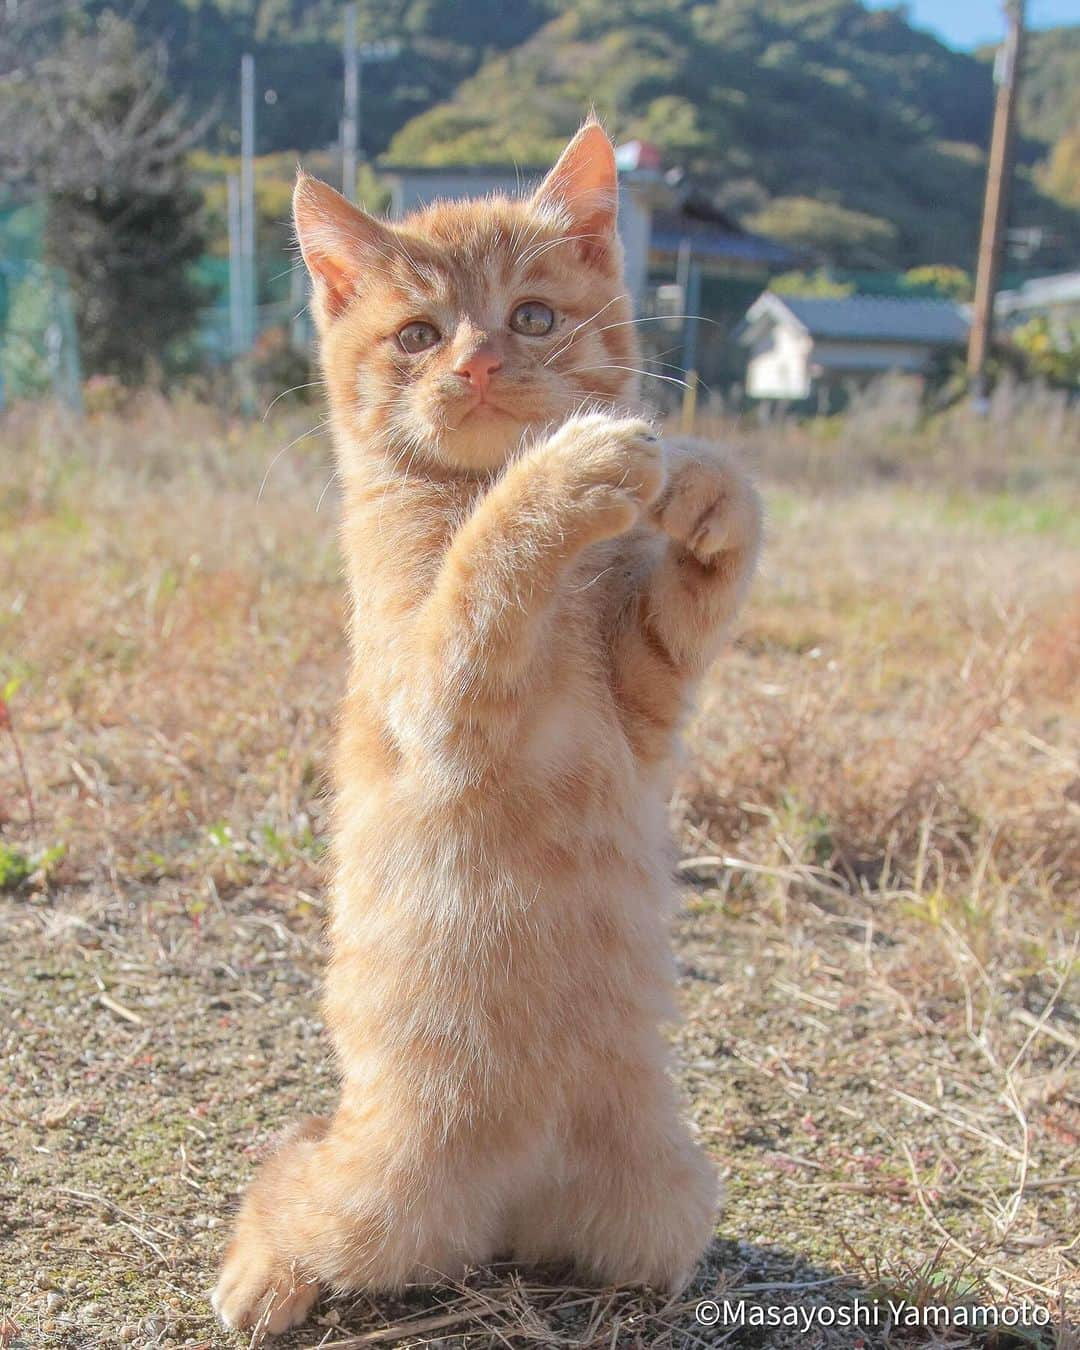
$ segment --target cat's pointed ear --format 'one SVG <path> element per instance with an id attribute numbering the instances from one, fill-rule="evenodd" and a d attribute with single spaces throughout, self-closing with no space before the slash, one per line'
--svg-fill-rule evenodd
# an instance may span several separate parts
<path id="1" fill-rule="evenodd" d="M 554 206 L 570 217 L 572 231 L 590 251 L 603 251 L 615 233 L 618 198 L 618 178 L 612 143 L 598 122 L 590 120 L 581 127 L 534 195 L 533 204 L 539 206 Z"/>
<path id="2" fill-rule="evenodd" d="M 391 250 L 392 230 L 355 206 L 324 182 L 300 171 L 293 194 L 293 216 L 296 235 L 305 262 L 317 292 L 331 317 L 340 314 L 353 296 L 361 273 Z"/>

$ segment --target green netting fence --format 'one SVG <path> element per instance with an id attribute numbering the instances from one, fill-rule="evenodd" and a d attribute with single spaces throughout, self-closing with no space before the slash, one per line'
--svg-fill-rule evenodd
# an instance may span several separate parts
<path id="1" fill-rule="evenodd" d="M 53 396 L 76 410 L 81 406 L 81 378 L 78 343 L 68 287 L 63 274 L 40 263 L 0 260 L 0 408 L 17 400 Z"/>
<path id="2" fill-rule="evenodd" d="M 78 343 L 69 289 L 63 273 L 41 262 L 42 211 L 37 205 L 0 209 L 0 407 L 21 399 L 54 396 L 75 409 L 81 407 L 81 377 Z"/>

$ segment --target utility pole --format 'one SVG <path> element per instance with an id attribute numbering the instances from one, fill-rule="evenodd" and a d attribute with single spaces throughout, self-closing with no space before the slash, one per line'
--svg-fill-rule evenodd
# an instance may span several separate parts
<path id="1" fill-rule="evenodd" d="M 691 240 L 683 239 L 680 244 L 677 263 L 677 282 L 682 300 L 683 316 L 681 365 L 683 371 L 684 389 L 679 430 L 684 434 L 692 434 L 695 425 L 699 379 L 698 372 L 698 336 L 701 283 L 701 265 L 693 259 Z"/>
<path id="2" fill-rule="evenodd" d="M 999 273 L 1011 175 L 1017 92 L 1021 76 L 1024 38 L 1025 0 L 1005 0 L 1004 6 L 1008 30 L 995 62 L 994 78 L 997 88 L 977 270 L 972 319 L 967 358 L 967 366 L 972 394 L 977 403 L 984 403 L 986 398 L 986 364 L 993 329 L 994 301 Z"/>
<path id="3" fill-rule="evenodd" d="M 362 66 L 366 63 L 384 62 L 394 59 L 401 51 L 401 44 L 395 40 L 383 40 L 361 43 L 357 42 L 357 6 L 351 2 L 344 11 L 344 105 L 340 128 L 342 151 L 342 192 L 350 201 L 355 198 L 360 139 L 360 114 Z"/>
<path id="4" fill-rule="evenodd" d="M 342 193 L 349 201 L 353 200 L 356 193 L 359 107 L 360 89 L 360 60 L 357 42 L 357 7 L 354 2 L 345 7 L 344 20 L 344 113 L 341 132 L 342 146 Z"/>
<path id="5" fill-rule="evenodd" d="M 229 309 L 230 331 L 230 355 L 235 358 L 244 350 L 244 281 L 241 257 L 240 196 L 239 180 L 235 174 L 229 174 L 227 180 L 229 264 Z"/>
<path id="6" fill-rule="evenodd" d="M 243 54 L 241 64 L 241 162 L 239 211 L 240 215 L 240 263 L 243 316 L 242 325 L 242 347 L 246 352 L 254 345 L 256 334 L 255 200 L 254 185 L 255 117 L 255 76 L 254 59 L 251 54 Z"/>

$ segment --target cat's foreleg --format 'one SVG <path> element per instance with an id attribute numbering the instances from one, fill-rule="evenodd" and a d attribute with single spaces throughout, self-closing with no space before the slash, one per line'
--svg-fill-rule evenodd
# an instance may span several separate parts
<path id="1" fill-rule="evenodd" d="M 645 573 L 640 586 L 632 593 L 614 641 L 616 693 L 639 715 L 631 718 L 647 758 L 652 744 L 657 756 L 666 755 L 669 734 L 682 712 L 690 684 L 702 674 L 716 654 L 746 594 L 757 561 L 762 535 L 761 501 L 748 476 L 719 449 L 702 443 L 666 444 L 667 480 L 663 491 L 650 507 L 649 520 L 669 540 L 656 565 Z"/>
<path id="2" fill-rule="evenodd" d="M 593 413 L 569 419 L 547 439 L 511 465 L 455 536 L 420 620 L 421 637 L 434 680 L 470 699 L 512 695 L 533 661 L 559 584 L 574 559 L 590 544 L 622 534 L 634 525 L 660 492 L 664 481 L 663 449 L 647 421 Z"/>

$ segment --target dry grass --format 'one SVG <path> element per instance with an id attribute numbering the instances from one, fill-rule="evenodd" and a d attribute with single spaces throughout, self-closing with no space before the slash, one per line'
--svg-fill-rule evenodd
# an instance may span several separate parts
<path id="1" fill-rule="evenodd" d="M 1057 400 L 1007 390 L 989 423 L 960 410 L 925 428 L 899 388 L 884 388 L 836 424 L 725 429 L 757 457 L 769 498 L 772 531 L 763 573 L 736 644 L 705 688 L 672 812 L 685 897 L 675 926 L 687 1020 L 677 1035 L 690 1111 L 728 1179 L 719 1237 L 694 1288 L 673 1306 L 627 1291 L 578 1290 L 554 1272 L 480 1271 L 461 1289 L 331 1302 L 289 1345 L 719 1345 L 732 1333 L 695 1322 L 695 1300 L 713 1293 L 835 1310 L 855 1298 L 1039 1306 L 1054 1316 L 1042 1344 L 1068 1343 L 1068 1305 L 1080 1299 L 1080 1005 L 1077 998 L 1080 858 L 1080 559 L 1077 530 L 1079 417 Z M 252 427 L 193 406 L 149 399 L 79 426 L 46 409 L 14 410 L 0 424 L 0 670 L 37 805 L 32 827 L 10 737 L 0 727 L 0 903 L 8 1090 L 0 1104 L 0 1346 L 246 1345 L 215 1330 L 205 1299 L 229 1206 L 257 1151 L 291 1116 L 329 1103 L 334 1083 L 317 1017 L 324 767 L 344 662 L 338 565 L 326 450 L 301 411 Z M 970 1344 L 963 1332 L 889 1330 L 885 1317 L 864 1343 Z M 739 1344 L 795 1345 L 797 1331 L 741 1331 Z M 853 1345 L 853 1331 L 819 1326 L 810 1344 Z"/>

